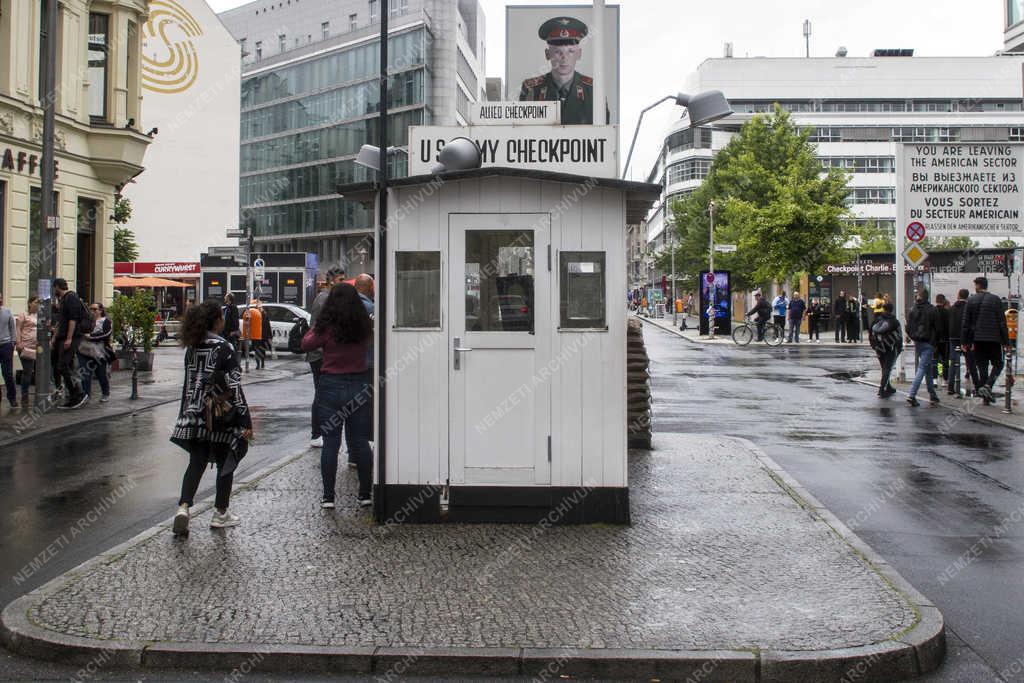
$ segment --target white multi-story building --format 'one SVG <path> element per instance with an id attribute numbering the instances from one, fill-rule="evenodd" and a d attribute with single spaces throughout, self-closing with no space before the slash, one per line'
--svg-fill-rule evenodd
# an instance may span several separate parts
<path id="1" fill-rule="evenodd" d="M 1022 108 L 1022 74 L 1024 54 L 987 57 L 913 57 L 908 50 L 881 50 L 868 57 L 798 58 L 723 58 L 706 60 L 687 79 L 684 92 L 695 93 L 712 89 L 722 90 L 736 113 L 708 128 L 691 130 L 685 116 L 669 128 L 648 180 L 664 185 L 662 201 L 650 215 L 645 226 L 649 253 L 666 246 L 666 213 L 674 199 L 692 192 L 708 173 L 713 157 L 755 113 L 771 112 L 776 103 L 791 113 L 796 125 L 809 128 L 823 167 L 841 167 L 851 174 L 849 203 L 857 221 L 878 221 L 881 227 L 896 229 L 895 162 L 899 142 L 1024 141 L 1024 112 Z M 661 272 L 651 273 L 641 260 L 629 264 L 633 286 L 659 283 Z"/>
<path id="2" fill-rule="evenodd" d="M 219 15 L 242 48 L 240 207 L 243 227 L 253 227 L 258 250 L 275 252 L 300 251 L 317 253 L 321 264 L 339 264 L 354 272 L 372 269 L 372 208 L 337 196 L 336 185 L 366 179 L 366 171 L 353 163 L 362 144 L 377 144 L 380 7 L 378 0 L 257 0 Z M 406 145 L 410 125 L 466 125 L 470 102 L 486 100 L 484 14 L 477 0 L 391 0 L 389 7 L 389 116 L 391 145 L 402 148 Z M 405 175 L 404 155 L 392 156 L 392 174 Z"/>

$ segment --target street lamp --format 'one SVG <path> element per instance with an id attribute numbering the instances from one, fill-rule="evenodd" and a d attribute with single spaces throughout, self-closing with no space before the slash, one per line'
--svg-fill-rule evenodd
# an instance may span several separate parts
<path id="1" fill-rule="evenodd" d="M 712 279 L 708 284 L 709 297 L 708 316 L 709 334 L 711 339 L 715 338 L 716 311 L 715 307 L 716 303 L 716 283 L 714 279 L 714 214 L 716 206 L 714 201 L 710 201 L 708 207 L 710 223 L 709 228 L 709 272 Z"/>
<path id="2" fill-rule="evenodd" d="M 711 90 L 692 96 L 682 93 L 662 98 L 642 110 L 638 119 L 622 176 L 625 180 L 634 149 L 642 120 L 646 112 L 667 101 L 674 100 L 677 105 L 687 108 L 691 128 L 701 126 L 726 117 L 734 113 L 729 103 L 721 91 Z"/>

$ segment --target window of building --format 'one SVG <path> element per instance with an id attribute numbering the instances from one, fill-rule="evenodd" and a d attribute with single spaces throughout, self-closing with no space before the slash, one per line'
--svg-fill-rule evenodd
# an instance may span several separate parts
<path id="1" fill-rule="evenodd" d="M 287 47 L 286 35 L 281 33 L 278 37 L 279 43 L 279 52 L 283 52 L 286 51 Z"/>
<path id="2" fill-rule="evenodd" d="M 241 55 L 243 58 L 247 56 L 247 38 L 241 38 L 239 41 Z"/>
<path id="3" fill-rule="evenodd" d="M 894 188 L 888 187 L 884 188 L 872 187 L 862 188 L 853 188 L 848 196 L 846 201 L 848 205 L 853 204 L 895 204 L 895 192 Z"/>
<path id="4" fill-rule="evenodd" d="M 700 180 L 706 177 L 710 169 L 712 161 L 709 159 L 702 159 L 694 158 L 670 165 L 667 169 L 667 185 L 672 185 L 681 182 L 696 180 Z"/>
<path id="5" fill-rule="evenodd" d="M 1015 25 L 1024 19 L 1024 2 L 1021 0 L 1006 0 L 1007 7 L 1007 11 L 1006 15 L 1007 19 L 1007 28 Z"/>
<path id="6" fill-rule="evenodd" d="M 321 22 L 321 39 L 324 40 L 328 39 L 330 35 L 330 22 Z"/>
<path id="7" fill-rule="evenodd" d="M 410 251 L 395 253 L 396 288 L 395 301 L 396 301 L 395 328 L 441 328 L 441 255 L 439 251 Z"/>
<path id="8" fill-rule="evenodd" d="M 560 301 L 560 329 L 607 329 L 606 311 L 605 252 L 559 252 Z"/>
<path id="9" fill-rule="evenodd" d="M 1012 142 L 1019 142 L 1024 141 L 1024 127 L 1010 127 L 1008 130 L 1008 140 Z"/>
<path id="10" fill-rule="evenodd" d="M 369 9 L 370 23 L 373 23 L 377 21 L 379 17 L 379 12 L 378 10 L 379 6 L 377 0 L 369 0 L 368 5 Z"/>
<path id="11" fill-rule="evenodd" d="M 262 41 L 256 41 L 255 46 L 255 58 L 258 62 L 262 57 Z"/>
<path id="12" fill-rule="evenodd" d="M 108 75 L 109 16 L 104 14 L 90 13 L 89 18 L 88 47 L 89 112 L 92 119 L 106 121 L 108 113 L 107 101 Z"/>
<path id="13" fill-rule="evenodd" d="M 892 156 L 864 157 L 825 157 L 819 158 L 823 169 L 834 168 L 842 169 L 852 173 L 895 173 L 895 160 Z"/>
<path id="14" fill-rule="evenodd" d="M 349 14 L 349 30 L 352 31 L 356 30 L 358 26 L 358 14 Z"/>
<path id="15" fill-rule="evenodd" d="M 408 13 L 408 0 L 392 0 L 389 4 L 389 11 L 391 15 L 403 15 Z"/>
<path id="16" fill-rule="evenodd" d="M 470 92 L 476 92 L 478 89 L 478 83 L 476 75 L 462 51 L 459 47 L 457 50 L 457 73 Z"/>

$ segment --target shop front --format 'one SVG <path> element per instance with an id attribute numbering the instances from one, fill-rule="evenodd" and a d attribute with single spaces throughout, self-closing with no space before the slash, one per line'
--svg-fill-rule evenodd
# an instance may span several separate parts
<path id="1" fill-rule="evenodd" d="M 156 304 L 162 320 L 171 320 L 180 319 L 189 306 L 195 303 L 200 281 L 201 270 L 199 262 L 116 262 L 114 266 L 115 280 L 115 290 L 125 293 L 139 283 L 148 281 L 152 286 Z"/>

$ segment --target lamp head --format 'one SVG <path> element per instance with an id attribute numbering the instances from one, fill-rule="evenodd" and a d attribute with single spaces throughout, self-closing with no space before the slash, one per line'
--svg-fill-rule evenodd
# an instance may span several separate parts
<path id="1" fill-rule="evenodd" d="M 464 137 L 457 137 L 446 143 L 438 155 L 437 162 L 431 169 L 432 174 L 437 174 L 449 171 L 467 170 L 481 167 L 482 157 L 478 145 L 473 141 Z"/>
<path id="2" fill-rule="evenodd" d="M 355 160 L 355 163 L 373 170 L 380 171 L 380 152 L 378 147 L 371 145 L 363 144 Z"/>
<path id="3" fill-rule="evenodd" d="M 676 97 L 676 105 L 687 107 L 691 127 L 701 126 L 726 117 L 733 114 L 733 110 L 722 92 L 718 90 L 711 90 L 690 96 L 680 92 Z"/>

